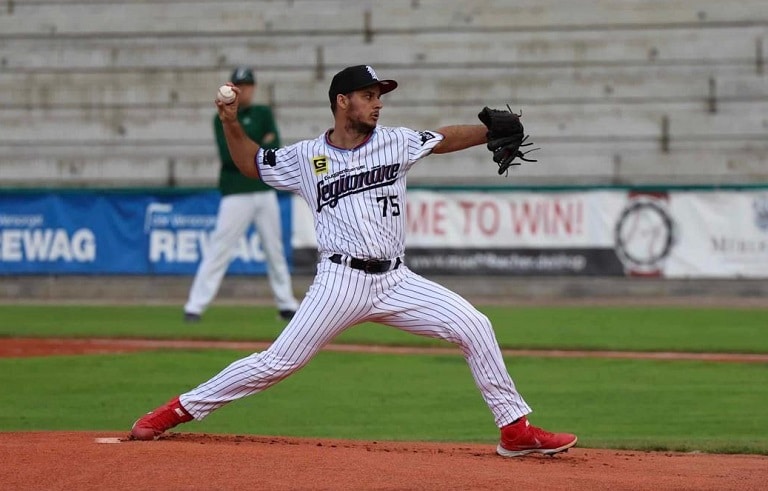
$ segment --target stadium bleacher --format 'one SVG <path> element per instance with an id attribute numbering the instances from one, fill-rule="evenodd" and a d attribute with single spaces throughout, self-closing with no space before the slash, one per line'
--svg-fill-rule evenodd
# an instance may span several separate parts
<path id="1" fill-rule="evenodd" d="M 745 0 L 735 3 L 710 0 L 651 1 L 547 0 L 389 0 L 385 1 L 299 0 L 241 1 L 219 0 L 29 0 L 0 4 L 0 186 L 205 186 L 214 184 L 218 169 L 211 128 L 214 92 L 235 64 L 253 64 L 260 82 L 257 99 L 273 104 L 285 143 L 316 136 L 331 125 L 326 89 L 334 72 L 350 64 L 371 63 L 382 77 L 398 79 L 402 87 L 386 99 L 382 124 L 431 129 L 447 124 L 474 122 L 482 105 L 523 109 L 525 126 L 540 147 L 539 163 L 518 168 L 507 179 L 499 178 L 486 150 L 478 148 L 429 160 L 412 171 L 411 184 L 706 184 L 765 182 L 768 178 L 768 78 L 765 67 L 768 31 L 768 1 Z"/>

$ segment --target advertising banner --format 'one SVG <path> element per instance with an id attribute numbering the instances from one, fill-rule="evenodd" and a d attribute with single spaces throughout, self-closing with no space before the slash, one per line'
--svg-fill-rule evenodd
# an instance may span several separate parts
<path id="1" fill-rule="evenodd" d="M 680 278 L 768 278 L 768 189 L 754 189 L 649 191 L 620 189 L 530 192 L 502 191 L 453 191 L 411 190 L 406 204 L 407 226 L 406 264 L 424 274 L 559 276 L 642 276 Z M 142 192 L 50 192 L 0 192 L 0 274 L 137 274 L 192 275 L 209 245 L 220 198 L 216 191 Z M 292 271 L 312 274 L 318 257 L 312 215 L 302 199 L 279 194 L 284 244 Z M 266 268 L 258 232 L 252 225 L 238 243 L 228 274 L 265 274 Z"/>
<path id="2" fill-rule="evenodd" d="M 416 271 L 427 274 L 558 276 L 640 276 L 677 278 L 716 277 L 768 277 L 768 191 L 757 190 L 713 191 L 652 191 L 612 189 L 557 192 L 471 192 L 412 190 L 408 194 L 406 264 Z M 294 226 L 293 241 L 296 269 L 309 272 L 315 267 L 316 251 L 311 212 L 299 198 L 294 198 Z"/>
<path id="3" fill-rule="evenodd" d="M 672 193 L 670 201 L 670 214 L 673 239 L 668 256 L 662 263 L 663 276 L 674 278 L 699 277 L 725 277 L 768 278 L 768 190 L 761 192 L 746 192 Z"/>
<path id="4" fill-rule="evenodd" d="M 210 235 L 215 225 L 220 195 L 215 190 L 167 193 L 73 192 L 0 192 L 0 274 L 194 274 L 198 264 L 207 249 Z M 266 267 L 257 230 L 252 224 L 240 240 L 227 274 L 265 274 Z M 286 196 L 279 197 L 286 251 L 290 259 L 291 200 Z"/>

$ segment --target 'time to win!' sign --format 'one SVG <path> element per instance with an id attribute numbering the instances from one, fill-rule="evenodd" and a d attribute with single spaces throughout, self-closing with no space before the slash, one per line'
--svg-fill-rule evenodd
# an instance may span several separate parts
<path id="1" fill-rule="evenodd" d="M 606 193 L 440 193 L 419 191 L 410 193 L 407 209 L 408 245 L 416 247 L 489 247 L 493 248 L 562 246 L 579 247 L 584 246 L 607 245 L 612 241 L 610 230 L 602 226 L 607 218 L 599 211 L 609 209 L 620 210 L 621 197 L 616 198 Z M 613 206 L 599 206 L 600 202 L 617 201 Z"/>

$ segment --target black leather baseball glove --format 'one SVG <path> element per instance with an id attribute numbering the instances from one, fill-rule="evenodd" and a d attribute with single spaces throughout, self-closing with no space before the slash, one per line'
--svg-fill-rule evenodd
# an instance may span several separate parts
<path id="1" fill-rule="evenodd" d="M 526 162 L 537 162 L 537 160 L 524 158 L 526 154 L 539 148 L 533 149 L 523 152 L 519 148 L 530 146 L 533 142 L 526 142 L 529 136 L 524 134 L 524 128 L 520 120 L 522 114 L 515 114 L 507 105 L 507 110 L 498 110 L 485 107 L 477 116 L 488 129 L 487 136 L 487 147 L 493 154 L 493 161 L 498 164 L 498 175 L 505 174 L 511 165 L 520 165 L 522 162 L 513 162 L 517 158 Z"/>

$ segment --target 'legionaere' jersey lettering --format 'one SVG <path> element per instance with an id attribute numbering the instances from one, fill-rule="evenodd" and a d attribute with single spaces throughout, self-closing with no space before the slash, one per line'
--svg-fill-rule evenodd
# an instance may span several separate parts
<path id="1" fill-rule="evenodd" d="M 339 148 L 332 143 L 328 133 L 273 151 L 269 150 L 261 151 L 255 157 L 261 179 L 274 188 L 296 193 L 307 203 L 314 219 L 316 237 L 320 254 L 326 256 L 337 254 L 364 259 L 390 259 L 404 255 L 405 246 L 407 197 L 406 188 L 406 176 L 415 163 L 428 155 L 445 137 L 437 132 L 419 132 L 403 127 L 387 127 L 377 126 L 363 144 L 351 149 Z"/>
<path id="2" fill-rule="evenodd" d="M 329 182 L 325 182 L 321 181 L 317 183 L 317 211 L 320 212 L 324 206 L 328 205 L 332 208 L 336 207 L 340 199 L 350 195 L 392 184 L 397 181 L 400 168 L 400 164 L 394 164 L 377 167 L 361 173 L 343 176 Z"/>

